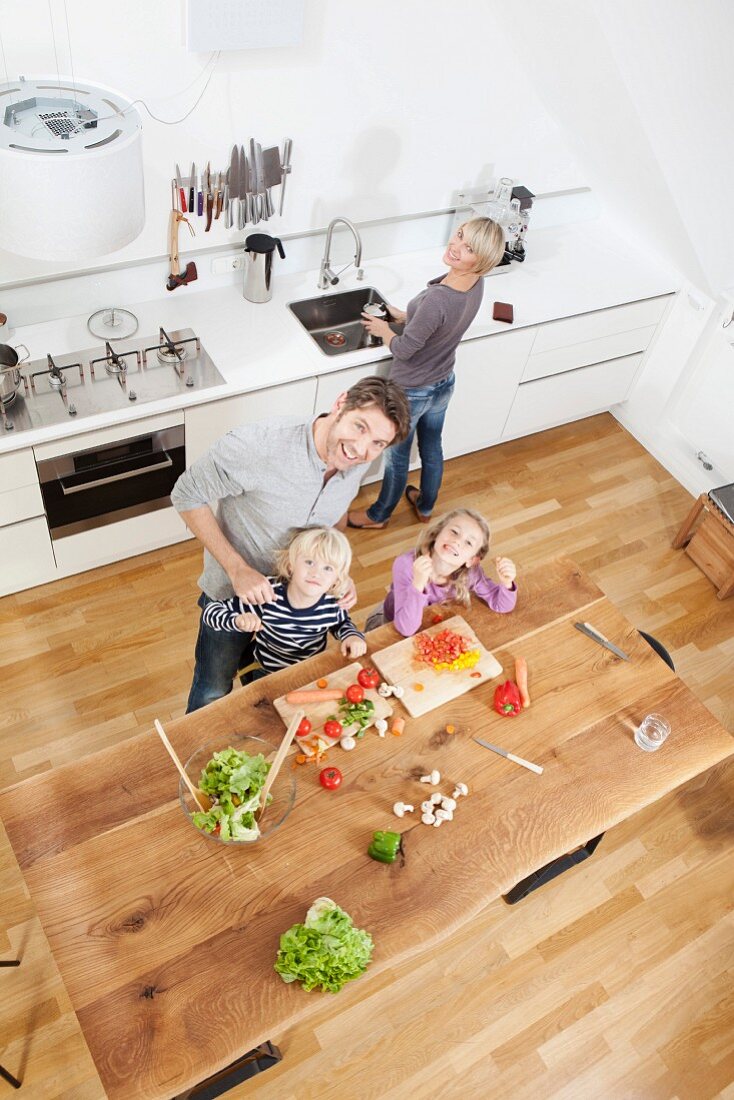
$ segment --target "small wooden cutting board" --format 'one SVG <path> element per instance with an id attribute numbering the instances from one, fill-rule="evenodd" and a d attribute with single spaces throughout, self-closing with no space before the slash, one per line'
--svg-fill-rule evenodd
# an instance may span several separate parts
<path id="1" fill-rule="evenodd" d="M 297 710 L 301 709 L 312 724 L 313 732 L 318 734 L 323 728 L 324 722 L 331 716 L 339 717 L 339 704 L 333 700 L 308 704 L 289 704 L 284 695 L 273 700 L 273 705 L 287 727 Z M 326 676 L 328 688 L 345 689 L 351 684 L 357 682 L 357 677 L 363 666 L 358 662 L 354 662 Z M 375 706 L 373 721 L 378 718 L 389 718 L 393 709 L 390 700 L 380 697 L 375 690 L 365 689 L 365 698 L 371 700 Z M 312 681 L 301 686 L 298 690 L 318 690 L 317 681 Z M 355 733 L 356 726 L 344 726 L 344 733 Z"/>
<path id="2" fill-rule="evenodd" d="M 400 700 L 412 717 L 419 717 L 476 687 L 500 675 L 502 667 L 493 655 L 483 646 L 470 626 L 461 616 L 453 616 L 421 631 L 431 635 L 449 629 L 468 638 L 472 647 L 480 650 L 481 658 L 473 668 L 454 672 L 447 670 L 437 672 L 428 665 L 416 662 L 414 637 L 406 638 L 372 655 L 372 661 L 385 680 L 404 689 L 404 694 Z M 423 690 L 415 690 L 415 684 L 422 684 Z M 481 677 L 471 676 L 472 672 L 481 673 Z"/>

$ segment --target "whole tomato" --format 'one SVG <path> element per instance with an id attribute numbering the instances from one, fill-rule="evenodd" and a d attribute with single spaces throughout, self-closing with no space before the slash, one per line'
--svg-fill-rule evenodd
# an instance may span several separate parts
<path id="1" fill-rule="evenodd" d="M 375 669 L 369 668 L 364 668 L 360 670 L 357 678 L 359 684 L 365 689 L 373 689 L 377 688 L 380 679 L 379 674 Z"/>
<path id="2" fill-rule="evenodd" d="M 342 724 L 335 719 L 328 719 L 324 725 L 324 734 L 330 739 L 335 740 L 341 737 L 342 733 Z"/>
<path id="3" fill-rule="evenodd" d="M 320 772 L 319 779 L 322 786 L 328 790 L 335 790 L 341 785 L 343 777 L 342 773 L 338 768 L 329 766 L 325 768 Z"/>
<path id="4" fill-rule="evenodd" d="M 351 684 L 346 690 L 345 695 L 348 702 L 352 704 L 359 704 L 363 702 L 364 698 L 364 688 L 358 684 Z"/>
<path id="5" fill-rule="evenodd" d="M 305 716 L 301 721 L 296 732 L 296 736 L 300 738 L 308 737 L 312 730 L 312 722 Z"/>

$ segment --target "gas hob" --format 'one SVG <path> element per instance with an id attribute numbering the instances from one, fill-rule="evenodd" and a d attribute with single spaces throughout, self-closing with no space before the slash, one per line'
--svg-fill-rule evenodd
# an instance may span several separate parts
<path id="1" fill-rule="evenodd" d="M 115 347 L 109 342 L 71 354 L 47 357 L 19 364 L 20 384 L 13 399 L 0 407 L 0 435 L 77 421 L 102 413 L 126 409 L 179 395 L 185 395 L 222 385 L 226 382 L 191 329 L 166 332 L 160 328 L 158 335 L 146 338 L 115 341 Z"/>

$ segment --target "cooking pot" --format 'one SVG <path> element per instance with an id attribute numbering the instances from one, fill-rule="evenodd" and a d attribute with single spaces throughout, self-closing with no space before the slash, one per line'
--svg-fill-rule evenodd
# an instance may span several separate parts
<path id="1" fill-rule="evenodd" d="M 13 401 L 21 383 L 21 372 L 17 369 L 18 363 L 27 361 L 30 356 L 29 348 L 22 344 L 15 347 L 5 344 L 0 344 L 0 401 L 4 405 L 9 404 Z M 25 353 L 21 358 L 18 354 L 18 348 L 22 348 Z"/>

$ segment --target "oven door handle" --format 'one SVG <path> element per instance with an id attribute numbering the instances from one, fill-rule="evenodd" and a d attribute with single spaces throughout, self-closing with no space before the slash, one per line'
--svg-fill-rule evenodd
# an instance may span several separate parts
<path id="1" fill-rule="evenodd" d="M 59 484 L 64 495 L 68 495 L 89 490 L 97 487 L 140 476 L 156 471 L 168 468 L 173 465 L 173 460 L 166 451 L 161 451 L 165 458 L 160 462 L 134 470 L 125 471 L 104 477 L 95 479 L 75 485 L 68 486 L 64 484 L 64 479 L 59 477 Z"/>

